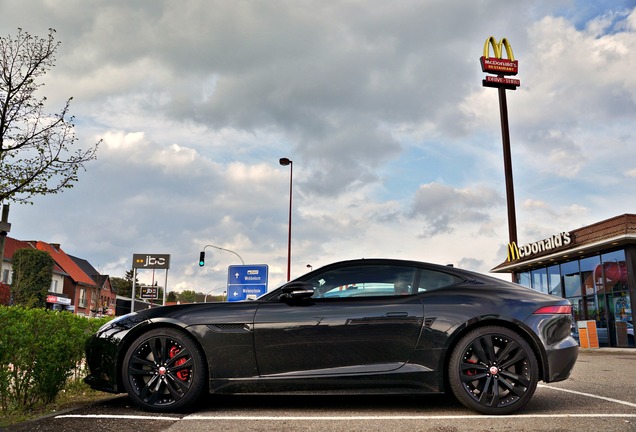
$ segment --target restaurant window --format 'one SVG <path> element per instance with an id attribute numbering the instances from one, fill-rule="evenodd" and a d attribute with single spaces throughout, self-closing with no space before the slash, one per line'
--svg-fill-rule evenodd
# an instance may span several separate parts
<path id="1" fill-rule="evenodd" d="M 579 269 L 579 265 L 578 260 L 561 264 L 561 271 L 563 278 L 563 282 L 565 290 L 565 297 L 568 298 L 579 296 L 581 295 L 581 283 Z"/>
<path id="2" fill-rule="evenodd" d="M 631 300 L 629 292 L 627 268 L 625 258 L 625 252 L 622 250 L 606 253 L 601 256 L 602 264 L 596 267 L 595 276 L 598 280 L 599 296 L 605 302 L 608 313 L 607 317 L 611 343 L 615 346 L 634 346 L 633 321 L 631 307 Z"/>
<path id="3" fill-rule="evenodd" d="M 583 291 L 582 295 L 590 296 L 596 294 L 596 286 L 598 278 L 596 280 L 594 276 L 595 271 L 600 264 L 600 256 L 592 256 L 580 260 L 580 266 L 581 278 L 583 285 Z"/>
<path id="4" fill-rule="evenodd" d="M 559 265 L 555 265 L 547 268 L 548 275 L 549 293 L 556 296 L 561 297 L 564 295 L 563 291 L 563 287 L 561 279 L 561 275 Z"/>
<path id="5" fill-rule="evenodd" d="M 519 284 L 528 288 L 531 288 L 531 281 L 530 276 L 531 278 L 530 272 L 523 272 L 518 274 L 518 282 Z"/>
<path id="6" fill-rule="evenodd" d="M 548 293 L 548 283 L 547 272 L 545 268 L 540 268 L 542 269 L 537 269 L 532 271 L 532 288 L 537 291 L 544 293 Z"/>

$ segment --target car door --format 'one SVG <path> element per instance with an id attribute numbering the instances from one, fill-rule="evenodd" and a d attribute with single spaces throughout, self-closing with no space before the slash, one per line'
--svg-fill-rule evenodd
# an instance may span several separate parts
<path id="1" fill-rule="evenodd" d="M 329 269 L 306 280 L 314 289 L 313 297 L 295 300 L 274 300 L 260 304 L 255 316 L 254 329 L 255 350 L 260 376 L 281 374 L 314 375 L 374 372 L 390 371 L 398 368 L 408 361 L 421 333 L 424 319 L 423 305 L 417 293 L 419 270 L 408 266 L 388 265 L 355 265 Z"/>

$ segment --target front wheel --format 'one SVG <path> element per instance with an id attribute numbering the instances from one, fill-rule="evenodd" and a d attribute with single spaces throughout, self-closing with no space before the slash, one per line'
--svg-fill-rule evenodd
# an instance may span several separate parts
<path id="1" fill-rule="evenodd" d="M 191 336 L 175 329 L 167 328 L 158 328 L 147 332 L 137 338 L 132 344 L 125 355 L 123 365 L 123 379 L 125 388 L 132 401 L 143 409 L 159 412 L 178 411 L 195 403 L 203 393 L 206 387 L 206 374 L 204 366 L 205 362 L 203 356 Z"/>
<path id="2" fill-rule="evenodd" d="M 461 339 L 451 354 L 448 371 L 450 386 L 456 398 L 467 407 L 482 414 L 509 414 L 518 410 L 525 406 L 535 392 L 538 380 L 538 364 L 535 355 L 527 342 L 518 334 L 506 328 L 495 326 L 476 328 Z"/>

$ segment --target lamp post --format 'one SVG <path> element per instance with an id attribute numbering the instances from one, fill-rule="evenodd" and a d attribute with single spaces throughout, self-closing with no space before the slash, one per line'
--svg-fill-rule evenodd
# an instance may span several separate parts
<path id="1" fill-rule="evenodd" d="M 293 168 L 293 161 L 287 158 L 280 158 L 279 161 L 280 165 L 285 166 L 290 165 L 290 176 L 289 199 L 289 212 L 288 235 L 288 251 L 287 274 L 287 281 L 290 281 L 291 253 L 291 238 L 292 216 L 292 190 Z"/>
<path id="2" fill-rule="evenodd" d="M 223 294 L 222 295 L 223 301 L 225 301 L 225 296 L 226 292 L 225 290 L 225 286 L 221 286 L 210 290 L 207 292 L 204 298 L 204 303 L 207 303 L 207 296 L 214 291 L 221 290 L 223 290 Z"/>
<path id="3" fill-rule="evenodd" d="M 203 249 L 200 253 L 200 255 L 199 266 L 203 267 L 204 266 L 205 254 L 205 250 L 207 247 L 211 247 L 220 250 L 232 253 L 238 257 L 243 265 L 245 264 L 244 261 L 239 254 L 231 250 L 220 247 L 213 245 L 205 245 Z"/>

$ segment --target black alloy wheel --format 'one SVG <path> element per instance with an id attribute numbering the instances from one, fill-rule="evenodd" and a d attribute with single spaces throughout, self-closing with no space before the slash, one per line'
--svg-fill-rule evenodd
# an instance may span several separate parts
<path id="1" fill-rule="evenodd" d="M 509 329 L 496 326 L 489 326 L 475 329 L 462 338 L 452 353 L 448 368 L 450 386 L 456 398 L 467 407 L 483 414 L 509 414 L 518 410 L 525 406 L 535 392 L 538 380 L 538 364 L 535 355 L 529 345 L 520 335 Z"/>
<path id="2" fill-rule="evenodd" d="M 158 328 L 150 331 L 138 337 L 129 348 L 125 356 L 122 369 L 124 385 L 129 396 L 134 403 L 146 410 L 159 412 L 178 411 L 195 403 L 203 393 L 206 387 L 205 361 L 194 340 L 188 335 L 175 329 L 167 328 Z"/>

